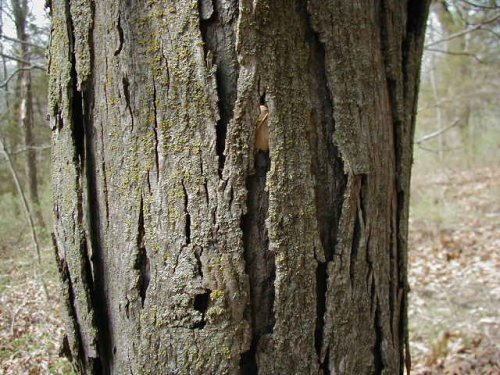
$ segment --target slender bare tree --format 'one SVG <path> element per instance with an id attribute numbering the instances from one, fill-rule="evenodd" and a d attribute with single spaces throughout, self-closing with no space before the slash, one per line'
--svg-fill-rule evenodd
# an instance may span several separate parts
<path id="1" fill-rule="evenodd" d="M 39 226 L 45 227 L 44 219 L 41 213 L 38 186 L 37 167 L 33 128 L 34 124 L 33 113 L 33 100 L 31 71 L 32 67 L 30 62 L 31 56 L 28 30 L 29 20 L 29 9 L 27 0 L 11 0 L 12 11 L 16 29 L 16 35 L 21 53 L 18 62 L 17 74 L 18 74 L 19 123 L 23 133 L 24 144 L 27 148 L 25 158 L 25 172 L 31 206 L 33 212 Z"/>

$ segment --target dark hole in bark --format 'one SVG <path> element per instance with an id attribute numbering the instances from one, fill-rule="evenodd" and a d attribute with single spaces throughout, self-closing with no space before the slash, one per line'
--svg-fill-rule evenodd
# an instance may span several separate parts
<path id="1" fill-rule="evenodd" d="M 193 306 L 195 310 L 205 313 L 207 311 L 209 302 L 210 292 L 206 292 L 206 293 L 195 295 Z"/>
<path id="2" fill-rule="evenodd" d="M 266 100 L 266 92 L 264 92 L 260 97 L 260 105 L 267 105 Z"/>
<path id="3" fill-rule="evenodd" d="M 194 330 L 195 329 L 202 329 L 204 328 L 206 324 L 205 315 L 209 305 L 211 291 L 209 289 L 207 292 L 200 294 L 194 296 L 193 307 L 196 311 L 199 311 L 202 315 L 202 316 L 201 320 L 193 325 Z"/>

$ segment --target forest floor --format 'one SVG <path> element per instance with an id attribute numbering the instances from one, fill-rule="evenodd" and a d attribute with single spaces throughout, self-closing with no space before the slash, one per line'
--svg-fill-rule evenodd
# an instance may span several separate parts
<path id="1" fill-rule="evenodd" d="M 410 225 L 409 283 L 411 288 L 409 317 L 410 325 L 410 343 L 413 356 L 413 374 L 423 375 L 440 374 L 500 374 L 500 169 L 485 168 L 472 171 L 458 171 L 414 180 L 412 188 L 412 211 Z"/>
<path id="2" fill-rule="evenodd" d="M 411 286 L 410 327 L 410 338 L 413 357 L 413 374 L 423 375 L 446 374 L 500 374 L 500 199 L 500 169 L 485 168 L 473 171 L 448 173 L 444 175 L 415 178 L 412 193 L 412 212 L 410 226 L 410 282 Z M 29 249 L 16 250 L 2 248 L 0 254 L 0 374 L 10 375 L 30 374 L 72 374 L 68 362 L 57 355 L 63 332 L 57 289 L 58 283 L 52 251 L 47 250 L 43 258 L 44 277 L 49 294 L 48 301 L 40 284 L 33 276 L 33 255 Z"/>

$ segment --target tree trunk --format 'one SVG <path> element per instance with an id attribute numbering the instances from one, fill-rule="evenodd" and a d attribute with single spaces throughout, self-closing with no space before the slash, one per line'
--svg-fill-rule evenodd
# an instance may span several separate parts
<path id="1" fill-rule="evenodd" d="M 153 0 L 129 1 L 52 0 L 53 24 L 49 96 L 54 145 L 55 245 L 63 281 L 68 333 L 67 348 L 80 374 L 401 374 L 408 354 L 406 316 L 408 287 L 406 282 L 408 198 L 418 80 L 428 1 L 385 0 L 364 5 L 348 1 Z M 269 126 L 269 152 L 255 147 L 256 127 Z"/>
<path id="2" fill-rule="evenodd" d="M 18 65 L 19 73 L 18 77 L 19 85 L 18 89 L 19 107 L 19 122 L 23 135 L 24 144 L 27 149 L 25 159 L 25 173 L 31 205 L 31 210 L 36 218 L 38 225 L 45 228 L 44 220 L 41 211 L 38 190 L 37 168 L 36 155 L 33 131 L 33 107 L 32 86 L 30 60 L 31 60 L 29 43 L 29 38 L 27 30 L 28 26 L 28 18 L 29 10 L 27 0 L 12 0 L 13 13 L 15 21 L 17 38 L 20 42 L 21 56 Z"/>

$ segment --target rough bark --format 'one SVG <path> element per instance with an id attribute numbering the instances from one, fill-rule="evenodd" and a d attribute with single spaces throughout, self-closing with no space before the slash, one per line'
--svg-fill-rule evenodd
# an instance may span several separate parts
<path id="1" fill-rule="evenodd" d="M 38 226 L 45 228 L 45 223 L 41 211 L 38 190 L 38 184 L 36 155 L 33 129 L 34 125 L 33 116 L 33 102 L 32 83 L 30 65 L 31 58 L 30 53 L 28 29 L 28 21 L 29 10 L 27 0 L 12 0 L 11 3 L 15 22 L 17 39 L 20 41 L 20 60 L 18 63 L 18 84 L 19 112 L 18 116 L 19 120 L 19 124 L 22 131 L 24 144 L 27 149 L 25 159 L 25 174 L 28 187 L 29 198 L 31 205 L 31 210 L 36 218 Z"/>
<path id="2" fill-rule="evenodd" d="M 419 70 L 428 1 L 382 1 L 370 3 L 343 1 L 158 0 L 132 1 L 52 0 L 53 25 L 50 68 L 50 107 L 54 144 L 55 243 L 63 282 L 67 315 L 68 349 L 80 374 L 326 374 L 403 373 L 405 357 L 407 289 L 406 272 L 406 247 L 409 185 Z M 262 104 L 268 108 L 270 153 L 255 150 L 255 127 Z"/>

